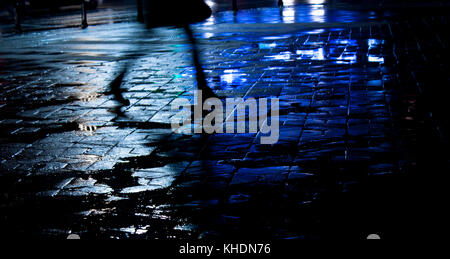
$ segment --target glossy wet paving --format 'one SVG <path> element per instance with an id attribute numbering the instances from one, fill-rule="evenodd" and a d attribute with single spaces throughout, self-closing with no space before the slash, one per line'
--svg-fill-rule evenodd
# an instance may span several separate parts
<path id="1" fill-rule="evenodd" d="M 190 61 L 190 48 L 181 29 L 156 29 L 150 34 L 138 24 L 126 23 L 95 26 L 86 30 L 68 29 L 30 33 L 8 37 L 0 40 L 1 94 L 1 206 L 2 228 L 13 235 L 63 238 L 74 232 L 85 238 L 138 238 L 161 239 L 188 238 L 271 238 L 290 239 L 338 237 L 361 238 L 375 230 L 387 235 L 394 235 L 388 225 L 405 224 L 402 218 L 427 205 L 410 206 L 415 200 L 415 174 L 431 166 L 427 162 L 421 166 L 423 151 L 434 155 L 436 151 L 418 149 L 427 145 L 436 149 L 435 143 L 443 143 L 446 127 L 419 102 L 428 100 L 421 88 L 431 81 L 419 75 L 431 72 L 421 64 L 433 64 L 434 80 L 448 83 L 446 56 L 448 37 L 444 30 L 448 15 L 425 16 L 406 20 L 381 14 L 368 15 L 364 12 L 329 10 L 322 5 L 301 5 L 282 8 L 267 8 L 241 11 L 236 17 L 230 12 L 221 13 L 195 27 L 209 84 L 219 96 L 280 98 L 280 141 L 272 146 L 261 145 L 257 134 L 180 135 L 172 133 L 169 119 L 176 114 L 170 110 L 171 101 L 180 96 L 192 98 L 195 72 Z M 117 104 L 107 87 L 125 63 L 132 66 L 122 86 L 131 104 L 124 108 L 124 117 L 117 114 Z"/>

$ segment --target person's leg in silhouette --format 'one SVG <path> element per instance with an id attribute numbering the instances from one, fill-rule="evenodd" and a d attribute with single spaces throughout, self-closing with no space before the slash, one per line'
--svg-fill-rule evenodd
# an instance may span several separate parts
<path id="1" fill-rule="evenodd" d="M 137 0 L 137 21 L 141 23 L 144 23 L 145 21 L 144 16 L 143 5 L 143 3 L 144 5 L 143 0 Z"/>
<path id="2" fill-rule="evenodd" d="M 197 47 L 197 43 L 192 30 L 189 25 L 186 25 L 183 27 L 187 35 L 192 48 L 193 65 L 194 65 L 196 72 L 197 89 L 202 91 L 202 94 L 205 99 L 213 97 L 217 97 L 214 93 L 212 89 L 208 87 L 206 77 L 199 56 L 199 52 Z M 138 54 L 133 59 L 125 63 L 119 72 L 119 73 L 109 85 L 109 94 L 113 95 L 114 100 L 116 100 L 120 105 L 114 110 L 118 116 L 125 116 L 121 109 L 131 104 L 126 98 L 122 94 L 127 91 L 122 88 L 123 81 L 130 67 L 133 65 L 134 61 L 133 61 L 146 54 L 142 53 Z"/>
<path id="3" fill-rule="evenodd" d="M 189 25 L 184 25 L 184 29 L 188 37 L 192 47 L 193 61 L 196 71 L 196 77 L 198 90 L 201 90 L 205 98 L 216 97 L 212 89 L 208 87 L 205 74 L 202 65 L 200 61 L 196 40 L 193 34 L 193 32 Z"/>
<path id="4" fill-rule="evenodd" d="M 13 2 L 14 10 L 15 28 L 16 32 L 21 33 L 22 31 L 21 22 L 22 24 L 22 19 L 24 12 L 24 8 L 25 4 L 23 0 L 17 0 Z"/>
<path id="5" fill-rule="evenodd" d="M 170 26 L 168 27 L 179 27 L 184 28 L 192 47 L 193 61 L 196 71 L 197 86 L 199 90 L 202 90 L 204 95 L 211 97 L 215 96 L 212 90 L 208 87 L 205 75 L 200 61 L 198 48 L 197 47 L 197 43 L 190 25 L 204 21 L 212 15 L 212 9 L 202 0 L 173 0 L 169 2 L 168 1 L 154 0 L 147 0 L 145 3 L 146 17 L 147 26 L 150 28 Z"/>
<path id="6" fill-rule="evenodd" d="M 187 17 L 186 14 L 190 10 L 188 9 L 184 10 L 182 3 L 186 6 L 186 2 L 178 2 L 182 7 L 175 10 L 173 16 L 173 21 L 162 16 L 166 6 L 160 2 L 152 2 L 150 6 L 148 1 L 146 3 L 147 16 L 149 12 L 148 8 L 152 7 L 151 11 L 150 21 L 147 21 L 147 25 L 150 29 L 161 26 L 174 26 L 183 28 L 187 36 L 192 48 L 193 61 L 196 72 L 197 88 L 202 91 L 202 94 L 205 99 L 212 97 L 216 97 L 212 89 L 208 87 L 206 78 L 199 56 L 199 52 L 197 46 L 197 42 L 194 36 L 194 34 L 189 24 L 192 22 L 198 22 L 205 19 L 211 15 L 211 10 L 206 5 L 202 5 L 200 0 L 199 9 L 205 9 L 196 17 Z M 129 68 L 134 62 L 128 61 L 122 68 L 118 75 L 110 84 L 110 92 L 109 92 L 120 105 L 116 108 L 116 112 L 119 116 L 123 116 L 122 108 L 131 104 L 128 100 L 124 98 L 123 93 L 126 91 L 121 87 L 125 76 Z M 141 52 L 132 59 L 135 60 L 139 57 L 145 54 L 141 51 Z M 138 4 L 141 3 L 142 0 L 138 0 Z"/>

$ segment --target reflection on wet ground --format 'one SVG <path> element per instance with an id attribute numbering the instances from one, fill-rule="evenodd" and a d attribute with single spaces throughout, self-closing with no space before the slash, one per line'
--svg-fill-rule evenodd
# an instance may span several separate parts
<path id="1" fill-rule="evenodd" d="M 360 238 L 368 230 L 368 220 L 374 226 L 398 223 L 397 212 L 405 209 L 404 200 L 392 195 L 405 175 L 418 170 L 416 144 L 428 123 L 416 104 L 419 97 L 416 83 L 403 65 L 405 58 L 420 58 L 423 53 L 415 52 L 423 23 L 411 26 L 411 21 L 389 21 L 363 12 L 328 9 L 318 0 L 312 5 L 291 6 L 287 0 L 286 7 L 244 10 L 235 15 L 231 12 L 222 12 L 195 27 L 209 84 L 219 96 L 280 98 L 280 142 L 272 146 L 259 145 L 261 134 L 180 135 L 172 132 L 169 123 L 174 114 L 169 104 L 179 96 L 193 99 L 195 72 L 190 60 L 190 48 L 181 29 L 156 29 L 150 35 L 139 24 L 127 23 L 96 26 L 83 31 L 72 29 L 36 32 L 5 38 L 0 41 L 1 92 L 0 109 L 1 153 L 2 227 L 15 235 L 25 234 L 42 237 L 64 237 L 71 233 L 78 233 L 84 238 L 234 238 L 271 238 L 294 239 L 329 237 L 344 229 L 349 237 Z M 117 116 L 115 109 L 118 104 L 108 91 L 108 86 L 124 63 L 134 64 L 123 80 L 124 95 L 131 103 L 122 109 L 124 116 Z M 437 26 L 435 39 L 447 44 L 444 36 Z M 426 21 L 439 25 L 440 21 L 427 17 Z M 412 28 L 417 35 L 409 37 Z M 438 18 L 447 22 L 447 15 Z"/>
<path id="2" fill-rule="evenodd" d="M 287 6 L 281 9 L 275 8 L 266 8 L 243 10 L 235 15 L 230 15 L 230 12 L 223 12 L 219 13 L 212 18 L 210 20 L 208 24 L 217 23 L 215 24 L 228 23 L 236 23 L 240 24 L 244 23 L 248 23 L 252 24 L 257 23 L 265 23 L 269 24 L 282 23 L 326 23 L 328 22 L 343 23 L 355 22 L 367 20 L 374 20 L 378 17 L 370 16 L 363 12 L 349 11 L 344 10 L 328 9 L 322 4 L 316 4 L 312 5 L 307 5 Z"/>

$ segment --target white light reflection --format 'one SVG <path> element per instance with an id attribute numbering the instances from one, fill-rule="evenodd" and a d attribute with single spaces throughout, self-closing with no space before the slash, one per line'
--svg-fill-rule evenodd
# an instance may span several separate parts
<path id="1" fill-rule="evenodd" d="M 316 29 L 311 31 L 305 32 L 308 34 L 320 34 L 326 31 L 323 29 Z"/>
<path id="2" fill-rule="evenodd" d="M 325 60 L 325 53 L 324 48 L 319 48 L 317 49 L 299 50 L 295 53 L 301 57 L 296 58 L 299 60 L 318 60 L 322 61 Z"/>
<path id="3" fill-rule="evenodd" d="M 295 17 L 296 13 L 294 8 L 284 8 L 282 12 L 282 19 L 284 23 L 295 23 Z"/>
<path id="4" fill-rule="evenodd" d="M 384 44 L 384 40 L 373 39 L 369 39 L 368 42 L 369 49 L 372 49 L 383 44 Z"/>
<path id="5" fill-rule="evenodd" d="M 323 5 L 312 5 L 310 13 L 312 22 L 323 23 L 325 22 L 325 10 Z"/>
<path id="6" fill-rule="evenodd" d="M 204 38 L 208 39 L 214 37 L 214 33 L 204 33 L 203 36 Z"/>
<path id="7" fill-rule="evenodd" d="M 284 7 L 285 6 L 294 6 L 296 1 L 297 0 L 283 0 Z"/>
<path id="8" fill-rule="evenodd" d="M 326 0 L 308 0 L 308 3 L 314 5 L 321 5 L 325 4 Z"/>
<path id="9" fill-rule="evenodd" d="M 268 60 L 274 60 L 281 61 L 279 60 L 288 61 L 292 61 L 292 57 L 291 59 L 292 53 L 290 52 L 282 52 L 282 53 L 275 55 L 266 56 L 267 59 L 268 57 Z"/>
<path id="10" fill-rule="evenodd" d="M 368 57 L 368 61 L 370 62 L 379 63 L 383 64 L 385 60 L 384 57 L 380 57 L 373 55 L 369 55 Z"/>
<path id="11" fill-rule="evenodd" d="M 205 2 L 209 7 L 213 9 L 215 6 L 216 5 L 214 1 L 208 0 L 205 1 Z"/>
<path id="12" fill-rule="evenodd" d="M 226 83 L 229 84 L 243 83 L 247 81 L 246 77 L 245 79 L 246 74 L 240 72 L 240 70 L 236 69 L 231 69 L 227 70 L 224 70 L 224 74 L 219 77 L 221 77 L 221 81 Z"/>
<path id="13" fill-rule="evenodd" d="M 355 64 L 357 62 L 357 58 L 356 54 L 342 54 L 341 56 L 336 59 L 339 60 L 335 63 L 340 64 Z"/>
<path id="14" fill-rule="evenodd" d="M 259 43 L 258 45 L 260 49 L 272 49 L 276 47 L 278 45 L 275 43 Z"/>
<path id="15" fill-rule="evenodd" d="M 208 26 L 214 25 L 216 21 L 215 22 L 215 18 L 213 14 L 211 17 L 207 19 L 203 25 Z"/>
<path id="16" fill-rule="evenodd" d="M 311 20 L 312 22 L 323 23 L 325 22 L 325 14 L 326 14 L 325 10 L 324 5 L 326 1 L 324 0 L 308 0 L 308 4 L 312 5 L 309 7 L 311 8 L 310 12 Z"/>
<path id="17" fill-rule="evenodd" d="M 379 47 L 384 44 L 384 40 L 374 39 L 368 39 L 368 44 L 369 52 L 371 51 L 369 50 L 375 49 L 378 47 Z M 384 57 L 379 56 L 374 54 L 368 54 L 368 61 L 370 62 L 384 64 L 385 60 Z"/>

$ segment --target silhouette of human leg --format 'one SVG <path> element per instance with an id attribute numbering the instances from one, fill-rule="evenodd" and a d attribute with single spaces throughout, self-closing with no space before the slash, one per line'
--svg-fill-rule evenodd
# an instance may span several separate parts
<path id="1" fill-rule="evenodd" d="M 202 90 L 203 94 L 204 97 L 208 98 L 213 97 L 217 97 L 214 93 L 211 88 L 209 88 L 206 81 L 206 77 L 203 70 L 199 57 L 196 41 L 192 30 L 189 25 L 185 25 L 184 28 L 187 35 L 192 46 L 193 58 L 194 65 L 196 70 L 196 74 L 197 84 L 199 90 Z"/>
<path id="2" fill-rule="evenodd" d="M 123 96 L 124 91 L 121 87 L 122 83 L 128 69 L 128 68 L 129 67 L 125 66 L 116 78 L 111 82 L 110 86 L 111 94 L 113 94 L 115 100 L 119 102 L 123 105 L 128 105 L 130 104 L 129 100 L 125 99 Z"/>
<path id="3" fill-rule="evenodd" d="M 81 28 L 85 29 L 86 28 L 88 27 L 87 18 L 87 9 L 85 0 L 83 0 L 81 1 L 82 21 Z"/>
<path id="4" fill-rule="evenodd" d="M 145 55 L 145 51 L 141 48 L 137 53 L 125 55 L 127 56 L 123 58 L 127 60 L 122 66 L 118 74 L 111 82 L 109 86 L 109 90 L 108 94 L 111 94 L 116 101 L 121 105 L 116 106 L 115 113 L 119 116 L 124 116 L 122 108 L 131 104 L 122 94 L 126 91 L 121 87 L 128 70 L 136 60 Z M 193 62 L 196 70 L 196 74 L 197 86 L 199 90 L 202 90 L 202 94 L 205 99 L 213 97 L 217 97 L 212 90 L 208 87 L 205 75 L 200 61 L 197 47 L 195 38 L 191 29 L 189 25 L 185 25 L 184 28 L 187 35 L 192 46 Z"/>
<path id="5" fill-rule="evenodd" d="M 237 0 L 232 0 L 232 8 L 234 12 L 234 13 L 238 12 Z"/>
<path id="6" fill-rule="evenodd" d="M 278 3 L 279 8 L 280 7 L 284 7 L 284 3 L 283 0 L 279 0 Z"/>
<path id="7" fill-rule="evenodd" d="M 143 23 L 144 22 L 143 1 L 144 0 L 137 0 L 137 21 L 141 23 Z"/>
<path id="8" fill-rule="evenodd" d="M 123 96 L 124 91 L 121 87 L 124 78 L 127 72 L 128 68 L 128 66 L 124 66 L 116 78 L 110 83 L 109 88 L 109 94 L 112 94 L 114 99 L 115 100 L 120 103 L 119 104 L 116 108 L 115 106 L 114 112 L 118 117 L 122 117 L 126 115 L 122 112 L 122 108 L 126 106 L 131 105 L 130 104 L 129 100 L 125 99 Z"/>
<path id="9" fill-rule="evenodd" d="M 115 108 L 114 112 L 115 112 L 117 116 L 124 116 L 126 115 L 122 112 L 122 108 L 130 105 L 130 101 L 123 96 L 126 90 L 122 88 L 123 81 L 126 75 L 135 62 L 147 54 L 146 49 L 147 45 L 146 47 L 143 43 L 137 44 L 137 48 L 122 57 L 121 59 L 124 63 L 121 66 L 119 72 L 115 78 L 111 82 L 109 85 L 109 89 L 106 93 L 112 95 L 113 99 L 120 104 Z M 133 36 L 137 38 L 144 37 L 151 37 L 152 33 L 152 29 L 148 31 L 144 32 L 145 34 L 137 34 Z"/>
<path id="10" fill-rule="evenodd" d="M 22 11 L 23 4 L 21 0 L 18 0 L 14 2 L 14 10 L 15 26 L 16 32 L 21 33 L 22 31 L 21 23 L 22 15 Z"/>

